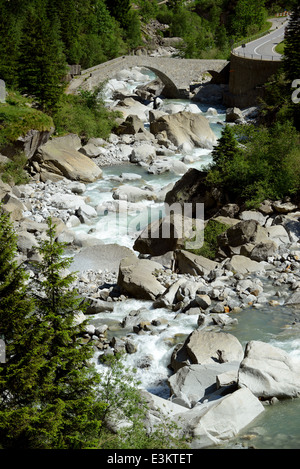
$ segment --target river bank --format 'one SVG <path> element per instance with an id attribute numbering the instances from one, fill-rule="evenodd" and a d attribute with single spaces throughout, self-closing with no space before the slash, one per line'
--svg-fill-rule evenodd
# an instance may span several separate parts
<path id="1" fill-rule="evenodd" d="M 120 280 L 120 263 L 124 255 L 138 257 L 132 246 L 146 224 L 138 228 L 135 218 L 137 212 L 154 206 L 158 213 L 163 210 L 166 191 L 170 191 L 178 179 L 190 169 L 200 169 L 209 162 L 211 148 L 192 148 L 182 144 L 181 148 L 164 137 L 163 158 L 156 159 L 157 153 L 148 160 L 150 148 L 143 154 L 139 153 L 139 162 L 131 162 L 133 150 L 140 147 L 130 133 L 122 136 L 111 136 L 111 141 L 106 144 L 106 156 L 92 156 L 101 168 L 102 178 L 90 183 L 74 182 L 65 179 L 41 181 L 13 189 L 13 196 L 20 202 L 21 218 L 14 221 L 23 235 L 18 238 L 21 259 L 35 257 L 34 248 L 39 238 L 44 236 L 45 221 L 48 216 L 56 217 L 58 224 L 58 239 L 68 243 L 68 251 L 74 255 L 74 270 L 80 270 L 76 286 L 84 297 L 90 298 L 90 327 L 85 340 L 93 340 L 95 345 L 95 360 L 101 372 L 101 355 L 119 350 L 125 351 L 127 364 L 138 369 L 143 388 L 170 403 L 179 415 L 188 412 L 186 432 L 200 432 L 199 427 L 190 428 L 190 415 L 208 402 L 215 403 L 215 398 L 199 391 L 196 400 L 182 388 L 171 395 L 169 378 L 184 368 L 207 366 L 211 360 L 211 349 L 206 359 L 190 358 L 198 355 L 191 351 L 183 362 L 177 359 L 178 350 L 187 348 L 186 340 L 196 331 L 203 331 L 234 336 L 240 343 L 239 352 L 234 358 L 226 359 L 227 348 L 223 350 L 223 358 L 216 354 L 213 361 L 222 367 L 226 363 L 243 361 L 248 341 L 265 342 L 284 351 L 283 362 L 299 366 L 299 322 L 297 297 L 299 290 L 299 246 L 297 232 L 298 223 L 297 208 L 282 203 L 269 208 L 269 212 L 237 213 L 231 219 L 236 224 L 253 220 L 252 226 L 277 246 L 273 252 L 260 253 L 261 259 L 255 261 L 246 256 L 242 256 L 248 263 L 239 264 L 241 249 L 247 250 L 247 241 L 236 244 L 230 256 L 208 268 L 196 262 L 198 271 L 187 272 L 187 259 L 174 269 L 174 255 L 146 257 L 145 261 L 154 262 L 152 271 L 147 273 L 145 285 L 150 292 L 149 278 L 159 289 L 156 298 L 136 296 L 126 289 L 126 279 Z M 209 118 L 211 127 L 218 135 L 225 119 L 225 109 L 215 103 L 215 107 L 202 103 L 202 114 Z M 262 422 L 266 413 L 252 396 L 255 409 L 246 427 L 254 415 Z M 265 435 L 256 430 L 250 446 L 260 439 L 268 442 L 268 430 L 261 422 Z M 151 148 L 155 144 L 147 132 L 147 117 L 143 121 L 145 130 L 140 133 Z M 273 396 L 264 396 L 264 404 L 281 411 L 281 404 L 270 406 L 272 397 L 281 392 L 272 390 Z M 120 188 L 127 185 L 126 200 L 129 205 L 124 206 Z M 220 433 L 216 439 L 218 445 L 228 438 Z M 118 166 L 103 166 L 104 160 L 117 162 Z M 215 376 L 208 384 L 213 387 L 213 395 L 216 391 Z M 127 222 L 129 211 L 133 221 L 129 231 Z M 119 151 L 121 158 L 110 159 L 110 155 Z M 204 447 L 217 443 L 211 439 L 204 442 Z M 287 436 L 285 444 L 294 444 L 294 439 Z M 185 109 L 192 103 L 175 103 Z M 271 447 L 280 447 L 281 443 L 272 440 Z M 288 401 L 293 409 L 297 399 Z M 231 428 L 229 432 L 231 438 L 237 436 Z M 232 394 L 227 390 L 221 401 Z M 170 159 L 181 164 L 170 166 Z M 229 383 L 223 382 L 221 387 L 227 387 Z M 213 353 L 218 353 L 220 342 Z M 243 421 L 239 430 L 246 426 Z M 284 388 L 287 381 L 282 378 Z M 288 222 L 294 222 L 288 229 Z M 161 405 L 157 399 L 154 405 Z"/>

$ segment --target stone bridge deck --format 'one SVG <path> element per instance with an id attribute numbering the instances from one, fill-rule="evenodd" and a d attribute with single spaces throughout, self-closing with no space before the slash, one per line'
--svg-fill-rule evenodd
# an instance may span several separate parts
<path id="1" fill-rule="evenodd" d="M 218 74 L 224 71 L 229 62 L 225 60 L 212 60 L 186 59 L 162 57 L 136 56 L 123 56 L 82 71 L 80 75 L 73 78 L 69 84 L 67 92 L 73 94 L 77 92 L 79 88 L 88 90 L 92 90 L 101 83 L 108 79 L 112 79 L 118 71 L 135 67 L 144 67 L 152 71 L 162 80 L 165 85 L 163 95 L 169 98 L 179 98 L 188 97 L 191 83 L 196 83 L 201 81 L 201 75 L 207 71 Z"/>

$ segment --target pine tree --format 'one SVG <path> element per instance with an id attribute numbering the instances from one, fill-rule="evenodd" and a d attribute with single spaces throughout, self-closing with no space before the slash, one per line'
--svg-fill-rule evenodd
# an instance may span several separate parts
<path id="1" fill-rule="evenodd" d="M 94 354 L 92 345 L 80 343 L 80 335 L 84 326 L 74 324 L 75 314 L 82 305 L 77 293 L 72 287 L 74 275 L 63 276 L 63 271 L 69 264 L 71 260 L 63 258 L 63 246 L 55 241 L 55 228 L 49 220 L 48 239 L 41 244 L 40 249 L 43 259 L 39 268 L 39 280 L 34 291 L 36 299 L 34 303 L 29 299 L 24 272 L 13 259 L 16 249 L 16 238 L 6 216 L 1 214 L 0 225 L 0 291 L 1 295 L 0 310 L 0 332 L 6 343 L 6 363 L 0 366 L 0 446 L 4 448 L 43 449 L 65 449 L 97 447 L 105 405 L 98 400 L 95 387 L 99 381 L 99 376 L 89 362 Z"/>
<path id="2" fill-rule="evenodd" d="M 222 131 L 222 134 L 219 140 L 217 145 L 213 148 L 212 155 L 213 163 L 217 168 L 222 169 L 227 162 L 232 161 L 235 156 L 238 152 L 238 144 L 231 126 L 226 125 Z"/>
<path id="3" fill-rule="evenodd" d="M 284 54 L 283 61 L 284 69 L 287 79 L 291 82 L 296 79 L 300 79 L 300 5 L 295 6 L 291 14 L 288 25 L 285 30 L 285 37 Z"/>
<path id="4" fill-rule="evenodd" d="M 0 78 L 5 80 L 7 85 L 12 86 L 17 86 L 18 82 L 18 76 L 17 69 L 18 71 L 19 48 L 21 37 L 21 31 L 22 19 L 21 15 L 13 14 L 10 10 L 10 4 L 1 0 L 0 3 Z"/>
<path id="5" fill-rule="evenodd" d="M 75 313 L 82 310 L 82 301 L 73 285 L 75 274 L 68 274 L 64 277 L 64 272 L 73 260 L 63 257 L 64 245 L 55 241 L 56 232 L 55 227 L 49 219 L 48 224 L 48 239 L 42 242 L 39 250 L 43 258 L 39 268 L 38 294 L 36 301 L 39 320 L 39 328 L 47 345 L 47 362 L 40 375 L 40 386 L 41 390 L 39 398 L 42 409 L 55 415 L 55 425 L 47 437 L 51 443 L 51 448 L 83 448 L 95 445 L 101 428 L 101 418 L 103 414 L 103 404 L 97 401 L 95 386 L 99 381 L 99 377 L 89 362 L 93 358 L 94 351 L 92 345 L 80 343 L 79 339 L 83 332 L 85 323 L 74 325 Z"/>
<path id="6" fill-rule="evenodd" d="M 288 25 L 285 30 L 285 40 L 283 62 L 283 67 L 285 74 L 285 76 L 290 86 L 291 86 L 294 80 L 300 79 L 300 5 L 295 4 Z M 300 107 L 299 103 L 290 102 L 290 106 L 293 116 L 294 126 L 300 131 Z M 288 95 L 291 96 L 293 89 L 289 87 Z"/>
<path id="7" fill-rule="evenodd" d="M 44 109 L 50 109 L 56 106 L 63 94 L 64 90 L 64 84 L 63 80 L 66 74 L 66 63 L 63 51 L 63 44 L 60 38 L 59 25 L 59 21 L 55 18 L 52 22 L 47 18 L 46 9 L 43 4 L 38 4 L 37 8 L 32 7 L 28 9 L 25 19 L 20 47 L 19 70 L 19 85 L 21 90 L 36 97 L 38 101 Z"/>
<path id="8" fill-rule="evenodd" d="M 38 335 L 35 328 L 36 320 L 34 313 L 34 304 L 27 292 L 27 276 L 22 266 L 14 259 L 17 251 L 17 239 L 8 215 L 2 211 L 0 206 L 0 333 L 0 338 L 5 342 L 5 363 L 0 365 L 0 446 L 9 447 L 13 440 L 15 447 L 22 447 L 23 437 L 23 429 L 27 424 L 32 409 L 29 403 L 34 402 L 37 389 L 37 376 L 43 361 L 42 354 L 43 344 L 38 345 Z"/>

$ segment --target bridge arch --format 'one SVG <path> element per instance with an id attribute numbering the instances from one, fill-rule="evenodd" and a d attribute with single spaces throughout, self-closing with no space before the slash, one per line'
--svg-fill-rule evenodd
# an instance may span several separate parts
<path id="1" fill-rule="evenodd" d="M 145 65 L 139 65 L 139 67 L 142 67 L 151 71 L 161 80 L 164 85 L 164 88 L 162 92 L 163 96 L 167 98 L 176 99 L 180 97 L 180 93 L 177 87 L 173 81 L 166 74 L 160 70 L 147 64 Z"/>

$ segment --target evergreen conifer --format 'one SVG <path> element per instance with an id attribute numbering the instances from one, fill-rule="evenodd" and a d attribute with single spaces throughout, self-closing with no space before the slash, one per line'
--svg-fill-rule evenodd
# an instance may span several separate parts
<path id="1" fill-rule="evenodd" d="M 90 362 L 94 352 L 90 345 L 83 343 L 79 340 L 85 324 L 76 325 L 76 314 L 82 306 L 76 290 L 72 288 L 74 274 L 63 276 L 63 271 L 71 261 L 63 257 L 63 246 L 55 241 L 55 228 L 49 220 L 48 239 L 41 243 L 40 250 L 43 259 L 38 270 L 39 274 L 35 294 L 36 299 L 34 303 L 28 297 L 24 271 L 18 267 L 13 259 L 16 249 L 16 237 L 5 215 L 1 215 L 0 285 L 1 291 L 0 314 L 0 332 L 6 343 L 6 363 L 0 366 L 0 444 L 3 448 L 44 449 L 68 449 L 97 447 L 102 421 L 102 417 L 105 405 L 97 399 L 96 388 L 99 377 Z"/>
<path id="2" fill-rule="evenodd" d="M 222 169 L 227 162 L 232 161 L 238 151 L 238 144 L 236 139 L 234 135 L 233 129 L 227 124 L 222 131 L 222 135 L 218 141 L 218 143 L 214 148 L 212 152 L 212 157 L 213 163 L 217 168 Z"/>
<path id="3" fill-rule="evenodd" d="M 291 82 L 296 79 L 300 79 L 300 5 L 298 4 L 292 11 L 288 24 L 285 30 L 285 36 L 284 53 L 283 62 L 285 74 L 287 79 Z"/>
<path id="4" fill-rule="evenodd" d="M 29 297 L 27 291 L 27 278 L 24 268 L 15 259 L 17 248 L 17 238 L 8 214 L 4 213 L 0 206 L 0 333 L 0 338 L 5 342 L 5 362 L 0 364 L 0 447 L 10 447 L 12 443 L 14 447 L 23 447 L 24 439 L 24 430 L 33 414 L 33 409 L 30 403 L 35 402 L 35 397 L 37 390 L 37 376 L 40 368 L 43 363 L 42 353 L 43 345 L 38 343 L 38 336 L 35 329 L 36 321 L 34 314 L 34 303 Z"/>
<path id="5" fill-rule="evenodd" d="M 20 47 L 19 70 L 19 86 L 22 91 L 27 93 L 36 97 L 38 101 L 44 109 L 52 109 L 56 106 L 64 92 L 63 80 L 66 74 L 66 62 L 63 50 L 63 44 L 60 38 L 59 23 L 57 17 L 51 22 L 47 17 L 45 6 L 40 3 L 38 8 L 29 7 L 25 19 Z"/>

